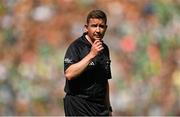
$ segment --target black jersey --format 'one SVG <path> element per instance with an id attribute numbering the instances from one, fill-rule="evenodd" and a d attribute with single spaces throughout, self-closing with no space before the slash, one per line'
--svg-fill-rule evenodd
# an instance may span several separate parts
<path id="1" fill-rule="evenodd" d="M 102 52 L 92 60 L 85 70 L 78 76 L 72 80 L 66 80 L 65 88 L 65 92 L 68 94 L 77 96 L 88 100 L 95 101 L 104 101 L 106 93 L 107 89 L 106 91 L 107 80 L 112 78 L 111 77 L 110 62 L 109 50 L 106 44 L 102 43 L 104 48 Z M 92 45 L 91 45 L 85 37 L 85 35 L 83 35 L 72 43 L 67 50 L 64 60 L 64 71 L 71 65 L 78 62 L 86 56 L 90 51 Z"/>

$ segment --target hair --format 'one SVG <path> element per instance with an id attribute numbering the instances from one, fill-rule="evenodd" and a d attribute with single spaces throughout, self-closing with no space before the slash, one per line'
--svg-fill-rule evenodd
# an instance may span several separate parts
<path id="1" fill-rule="evenodd" d="M 87 16 L 87 23 L 89 23 L 89 20 L 92 18 L 103 19 L 101 20 L 105 21 L 105 25 L 107 21 L 107 17 L 105 13 L 101 10 L 93 10 L 90 12 L 89 13 Z"/>

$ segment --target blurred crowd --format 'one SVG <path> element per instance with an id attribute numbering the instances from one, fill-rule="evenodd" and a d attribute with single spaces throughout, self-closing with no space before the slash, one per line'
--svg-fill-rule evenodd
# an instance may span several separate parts
<path id="1" fill-rule="evenodd" d="M 113 109 L 113 115 L 180 115 L 180 33 L 180 0 L 102 0 L 1 0 L 0 3 L 0 115 L 28 115 L 32 116 L 45 115 L 64 115 L 63 104 L 64 88 L 63 61 L 65 52 L 69 44 L 83 34 L 83 27 L 86 22 L 86 16 L 89 11 L 93 9 L 100 9 L 106 11 L 108 18 L 108 29 L 104 41 L 109 46 L 112 62 L 112 78 L 110 81 L 110 97 Z"/>

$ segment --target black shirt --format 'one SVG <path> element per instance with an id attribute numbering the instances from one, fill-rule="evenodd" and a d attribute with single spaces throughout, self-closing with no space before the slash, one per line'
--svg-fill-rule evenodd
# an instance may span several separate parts
<path id="1" fill-rule="evenodd" d="M 78 76 L 72 80 L 66 80 L 65 88 L 65 92 L 68 94 L 77 96 L 88 100 L 95 101 L 103 101 L 107 92 L 106 91 L 107 80 L 112 78 L 111 77 L 110 62 L 109 50 L 106 44 L 102 43 L 104 48 L 102 52 L 92 60 L 85 70 Z M 64 71 L 71 65 L 78 62 L 86 56 L 90 51 L 92 45 L 91 45 L 85 37 L 85 35 L 82 35 L 81 37 L 76 40 L 72 43 L 71 44 L 67 50 L 64 60 Z"/>

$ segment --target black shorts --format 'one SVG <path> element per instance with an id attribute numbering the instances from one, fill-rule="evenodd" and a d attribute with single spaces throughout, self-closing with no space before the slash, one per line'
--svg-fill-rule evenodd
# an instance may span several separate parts
<path id="1" fill-rule="evenodd" d="M 64 99 L 64 106 L 65 116 L 109 116 L 109 112 L 107 108 L 107 106 L 105 106 L 105 105 L 92 102 L 86 100 L 79 97 L 70 95 L 66 95 Z"/>

